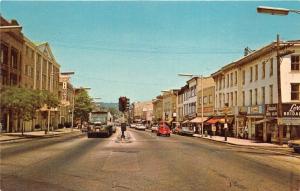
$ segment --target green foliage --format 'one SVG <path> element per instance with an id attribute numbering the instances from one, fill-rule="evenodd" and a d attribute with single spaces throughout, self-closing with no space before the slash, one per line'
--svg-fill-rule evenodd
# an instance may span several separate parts
<path id="1" fill-rule="evenodd" d="M 46 104 L 51 107 L 57 107 L 59 102 L 57 97 L 55 96 L 51 93 L 47 91 L 31 90 L 25 88 L 13 87 L 5 87 L 5 88 L 1 90 L 0 97 L 0 107 L 5 110 L 11 111 L 13 113 L 19 118 L 24 120 L 28 120 L 32 119 L 35 115 L 36 111 L 42 107 Z"/>
<path id="2" fill-rule="evenodd" d="M 93 107 L 92 104 L 92 100 L 88 94 L 86 90 L 82 89 L 77 93 L 75 97 L 74 112 L 74 117 L 78 119 L 78 118 L 82 120 L 88 121 L 88 116 L 90 112 L 91 112 Z"/>

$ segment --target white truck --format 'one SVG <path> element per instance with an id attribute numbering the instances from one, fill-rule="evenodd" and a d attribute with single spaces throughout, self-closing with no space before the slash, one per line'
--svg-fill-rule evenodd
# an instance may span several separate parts
<path id="1" fill-rule="evenodd" d="M 89 114 L 89 121 L 87 134 L 88 138 L 93 137 L 97 137 L 103 135 L 104 135 L 107 137 L 111 136 L 115 131 L 115 128 L 113 122 L 113 116 L 109 113 L 111 112 L 103 111 L 94 111 Z"/>

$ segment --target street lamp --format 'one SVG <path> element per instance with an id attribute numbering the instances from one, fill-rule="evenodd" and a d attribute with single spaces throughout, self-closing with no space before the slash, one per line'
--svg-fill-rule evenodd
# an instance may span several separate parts
<path id="1" fill-rule="evenodd" d="M 210 77 L 203 77 L 203 75 L 197 75 L 191 74 L 179 73 L 178 76 L 185 77 L 189 77 L 191 78 L 196 77 L 201 79 L 201 135 L 203 138 L 203 125 L 204 127 L 203 120 L 204 116 L 203 115 L 204 110 L 203 103 L 203 79 L 206 79 Z"/>
<path id="2" fill-rule="evenodd" d="M 268 14 L 275 15 L 279 15 L 284 16 L 289 14 L 289 12 L 293 13 L 300 14 L 300 10 L 293 10 L 284 8 L 270 7 L 263 6 L 259 6 L 258 8 L 257 6 L 257 12 L 259 13 Z"/>

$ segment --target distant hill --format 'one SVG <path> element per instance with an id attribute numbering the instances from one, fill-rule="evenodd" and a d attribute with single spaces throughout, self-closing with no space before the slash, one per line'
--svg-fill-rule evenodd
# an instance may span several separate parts
<path id="1" fill-rule="evenodd" d="M 100 102 L 100 104 L 102 107 L 109 108 L 113 108 L 118 109 L 118 103 L 106 103 Z"/>

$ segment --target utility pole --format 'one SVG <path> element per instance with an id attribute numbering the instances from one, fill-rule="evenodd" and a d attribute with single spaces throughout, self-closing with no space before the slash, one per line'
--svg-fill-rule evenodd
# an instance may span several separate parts
<path id="1" fill-rule="evenodd" d="M 203 130 L 204 126 L 203 123 L 203 119 L 204 105 L 203 107 L 204 102 L 203 99 L 204 101 L 203 96 L 203 75 L 199 76 L 201 77 L 201 135 L 203 138 Z"/>
<path id="2" fill-rule="evenodd" d="M 281 65 L 281 57 L 291 54 L 295 52 L 294 50 L 287 50 L 287 48 L 292 47 L 295 45 L 292 43 L 287 44 L 280 47 L 280 43 L 279 34 L 277 34 L 276 49 L 277 67 L 277 81 L 278 99 L 278 105 L 277 120 L 279 135 L 279 145 L 282 145 L 283 143 L 283 126 L 282 122 L 279 123 L 280 119 L 281 121 L 283 116 L 282 117 L 283 112 L 282 107 L 282 100 L 281 83 L 281 69 L 280 71 Z M 283 51 L 281 53 L 281 50 L 285 50 Z"/>
<path id="3" fill-rule="evenodd" d="M 281 63 L 279 49 L 280 51 L 280 45 L 279 34 L 277 34 L 276 49 L 277 67 L 277 80 L 278 98 L 278 105 L 277 120 L 280 120 L 282 117 L 282 104 L 281 87 L 281 73 L 280 69 Z M 278 123 L 279 137 L 279 145 L 282 145 L 283 143 L 283 129 L 282 125 Z"/>

